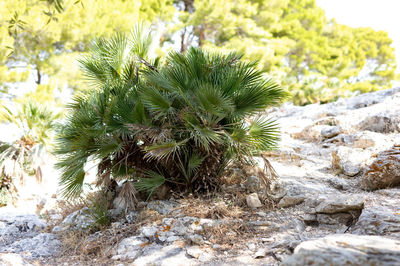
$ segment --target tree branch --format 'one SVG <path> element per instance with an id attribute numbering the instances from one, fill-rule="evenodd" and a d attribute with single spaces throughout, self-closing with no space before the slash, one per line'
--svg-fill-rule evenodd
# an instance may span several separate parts
<path id="1" fill-rule="evenodd" d="M 146 66 L 152 70 L 157 72 L 158 73 L 159 73 L 158 69 L 152 65 L 144 59 L 142 57 L 138 56 L 137 57 L 140 63 L 142 63 Z"/>

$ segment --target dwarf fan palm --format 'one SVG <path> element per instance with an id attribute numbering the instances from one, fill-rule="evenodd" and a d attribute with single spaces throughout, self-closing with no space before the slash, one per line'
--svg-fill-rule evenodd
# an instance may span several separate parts
<path id="1" fill-rule="evenodd" d="M 24 102 L 16 106 L 18 107 L 12 112 L 10 108 L 4 107 L 0 111 L 0 118 L 4 121 L 17 126 L 22 134 L 20 138 L 10 143 L 0 141 L 0 189 L 4 187 L 7 190 L 12 190 L 16 183 L 18 177 L 23 184 L 25 174 L 36 175 L 36 179 L 40 182 L 42 177 L 40 165 L 41 161 L 46 153 L 46 149 L 49 148 L 55 126 L 55 121 L 59 118 L 60 114 L 52 111 L 47 108 L 31 102 Z"/>
<path id="2" fill-rule="evenodd" d="M 73 196 L 80 193 L 85 176 L 84 165 L 88 160 L 97 159 L 101 161 L 98 168 L 99 184 L 109 184 L 112 179 L 132 180 L 135 189 L 150 192 L 165 182 L 172 186 L 196 190 L 215 188 L 218 183 L 218 176 L 228 161 L 240 157 L 250 157 L 260 152 L 274 148 L 279 137 L 277 127 L 273 120 L 263 118 L 261 114 L 267 107 L 280 103 L 285 96 L 284 91 L 256 68 L 256 62 L 248 63 L 241 61 L 241 55 L 234 53 L 224 55 L 208 53 L 196 48 L 191 48 L 184 54 L 173 52 L 166 57 L 164 65 L 157 64 L 155 60 L 150 60 L 145 47 L 151 43 L 149 32 L 142 27 L 139 31 L 137 27 L 133 37 L 119 34 L 108 40 L 102 39 L 95 42 L 90 54 L 81 60 L 83 71 L 90 80 L 95 89 L 85 94 L 78 95 L 70 106 L 71 111 L 63 128 L 59 134 L 56 152 L 61 160 L 58 164 L 63 173 L 60 183 L 64 185 L 64 196 Z"/>

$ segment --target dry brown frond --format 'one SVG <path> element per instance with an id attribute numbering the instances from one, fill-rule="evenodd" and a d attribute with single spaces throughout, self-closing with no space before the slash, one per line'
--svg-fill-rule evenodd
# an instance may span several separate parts
<path id="1" fill-rule="evenodd" d="M 123 199 L 125 200 L 126 206 L 126 207 L 131 209 L 135 209 L 136 207 L 137 200 L 135 194 L 136 196 L 137 192 L 135 188 L 132 183 L 133 182 L 127 181 L 122 185 L 122 188 L 118 196 Z"/>

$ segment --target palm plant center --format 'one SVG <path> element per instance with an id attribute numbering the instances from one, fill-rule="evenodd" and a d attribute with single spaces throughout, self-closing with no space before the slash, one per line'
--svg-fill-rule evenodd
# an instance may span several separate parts
<path id="1" fill-rule="evenodd" d="M 218 188 L 220 176 L 225 166 L 233 160 L 250 159 L 254 156 L 275 147 L 279 138 L 278 127 L 274 121 L 262 115 L 269 106 L 279 104 L 287 94 L 278 85 L 258 70 L 256 62 L 243 62 L 240 54 L 234 53 L 224 55 L 204 51 L 198 48 L 190 48 L 185 53 L 171 52 L 164 58 L 151 58 L 150 53 L 151 42 L 151 33 L 146 27 L 139 25 L 128 35 L 119 34 L 109 39 L 98 39 L 93 45 L 89 54 L 82 58 L 80 62 L 89 85 L 89 89 L 75 97 L 74 102 L 70 104 L 68 116 L 57 138 L 56 153 L 59 158 L 58 166 L 62 171 L 61 183 L 64 189 L 64 195 L 70 197 L 80 194 L 85 178 L 85 164 L 92 159 L 98 162 L 98 185 L 107 186 L 114 180 L 123 182 L 137 191 L 143 191 L 149 194 L 162 185 L 178 190 L 207 191 Z"/>

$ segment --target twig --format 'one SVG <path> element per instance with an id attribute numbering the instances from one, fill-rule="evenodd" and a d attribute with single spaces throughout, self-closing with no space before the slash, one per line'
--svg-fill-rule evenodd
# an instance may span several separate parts
<path id="1" fill-rule="evenodd" d="M 137 55 L 138 60 L 146 66 L 152 70 L 157 72 L 158 73 L 159 73 L 158 69 L 152 65 L 144 59 L 142 57 L 138 56 Z"/>

